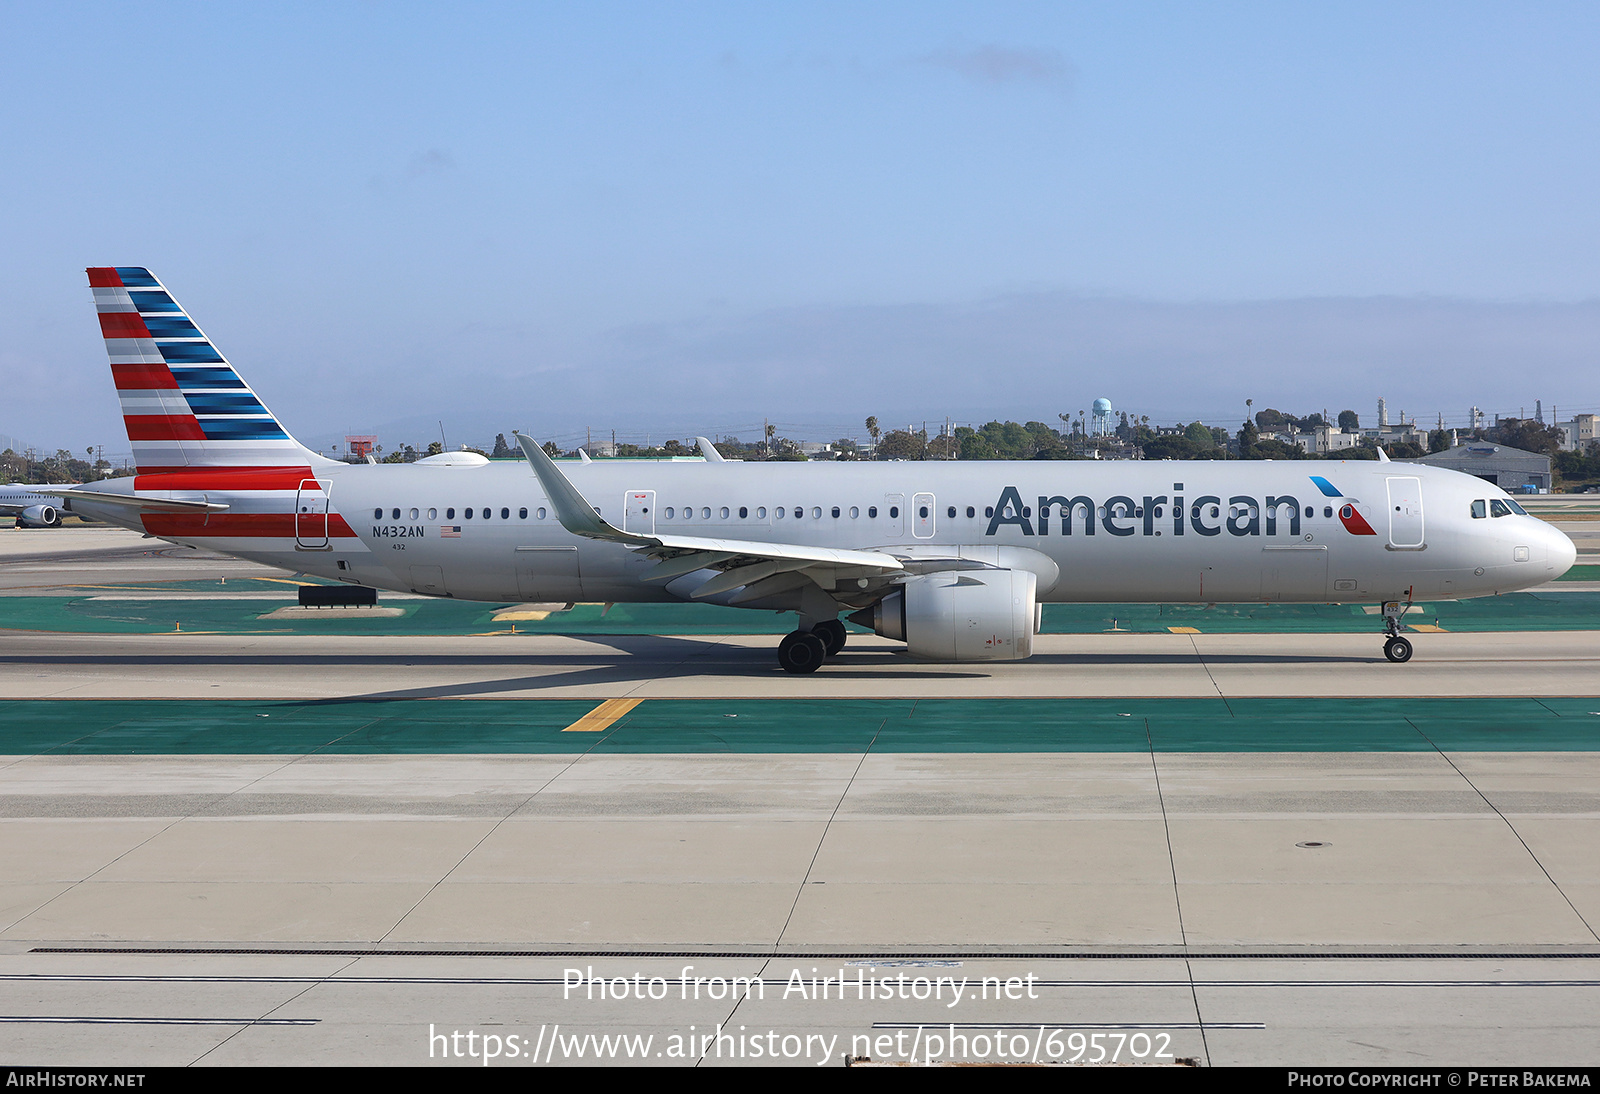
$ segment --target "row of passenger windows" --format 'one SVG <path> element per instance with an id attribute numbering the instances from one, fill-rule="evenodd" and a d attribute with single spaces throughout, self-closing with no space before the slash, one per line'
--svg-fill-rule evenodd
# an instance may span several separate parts
<path id="1" fill-rule="evenodd" d="M 694 520 L 697 513 L 694 507 L 669 507 L 662 510 L 664 519 Z M 1495 517 L 1525 512 L 1516 503 L 1493 499 L 1490 503 Z M 495 519 L 494 507 L 468 507 L 461 510 L 462 519 Z M 392 520 L 421 519 L 422 509 L 394 507 L 388 511 Z M 775 507 L 772 512 L 775 519 L 785 519 L 792 513 L 793 519 L 804 519 L 805 507 Z M 1112 516 L 1143 518 L 1143 508 L 1118 504 Z M 1256 507 L 1229 506 L 1229 517 L 1258 515 Z M 1205 515 L 1215 518 L 1220 516 L 1220 507 L 1212 505 L 1206 515 L 1200 506 L 1193 507 L 1192 515 L 1195 519 Z M 1472 516 L 1483 518 L 1485 501 L 1472 502 Z M 699 520 L 713 520 L 713 508 L 700 507 Z M 731 519 L 731 507 L 720 507 L 716 512 L 721 520 Z M 511 520 L 512 509 L 502 506 L 498 512 L 499 519 Z M 457 508 L 452 507 L 444 509 L 444 520 L 456 520 Z M 547 519 L 547 509 L 539 507 L 531 511 L 537 520 Z M 517 511 L 517 520 L 530 519 L 530 508 L 520 507 Z M 927 519 L 931 513 L 928 506 L 919 506 L 917 512 L 918 519 Z M 840 518 L 845 512 L 838 505 L 827 510 L 832 518 Z M 886 513 L 890 519 L 899 519 L 899 506 L 889 506 Z M 822 519 L 824 507 L 811 507 L 810 514 L 813 519 Z M 868 519 L 876 519 L 880 513 L 877 506 L 869 506 L 866 511 Z M 738 507 L 738 519 L 750 519 L 749 507 Z M 426 520 L 439 520 L 437 508 L 427 508 Z M 756 507 L 755 519 L 766 520 L 766 507 Z M 946 516 L 953 519 L 958 516 L 958 506 L 948 506 Z M 1153 516 L 1160 519 L 1164 514 L 1165 506 L 1154 506 Z M 378 507 L 374 509 L 374 519 L 384 520 L 385 509 Z M 849 518 L 859 519 L 860 508 L 848 507 Z M 966 518 L 976 518 L 976 506 L 966 506 Z M 983 509 L 984 519 L 994 517 L 993 506 Z M 1032 508 L 1024 505 L 1021 516 L 1032 518 Z M 1106 506 L 1099 506 L 1095 512 L 1100 518 L 1107 515 Z M 1303 514 L 1309 518 L 1315 515 L 1314 507 L 1306 506 Z M 1050 507 L 1041 509 L 1041 518 L 1050 518 Z M 1332 518 L 1333 508 L 1324 507 L 1324 517 Z M 1012 508 L 1007 506 L 1004 516 L 1015 517 Z M 1077 511 L 1080 515 L 1087 507 L 1079 504 Z"/>
<path id="2" fill-rule="evenodd" d="M 405 510 L 396 506 L 390 510 L 390 519 L 398 521 L 404 519 L 416 520 L 421 519 L 422 510 L 415 507 Z M 492 507 L 469 507 L 462 510 L 463 519 L 475 519 L 475 514 L 482 519 L 494 519 L 496 513 Z M 512 511 L 508 506 L 499 509 L 499 519 L 510 520 Z M 520 507 L 517 511 L 517 518 L 523 520 L 529 519 L 530 511 L 527 507 Z M 426 520 L 439 520 L 437 508 L 427 508 Z M 457 510 L 452 507 L 444 510 L 446 520 L 456 520 Z M 543 506 L 533 511 L 537 519 L 546 519 L 547 511 Z M 382 507 L 374 508 L 374 519 L 383 520 L 385 511 Z"/>
<path id="3" fill-rule="evenodd" d="M 669 507 L 662 509 L 662 519 L 696 520 L 696 507 Z M 805 507 L 774 507 L 771 515 L 776 519 L 803 519 L 806 513 Z M 725 506 L 715 510 L 720 520 L 732 519 L 733 509 Z M 714 511 L 713 507 L 700 507 L 699 520 L 712 520 Z M 766 520 L 769 512 L 766 507 L 756 507 L 754 511 L 755 519 Z M 738 507 L 737 512 L 738 519 L 750 519 L 752 510 L 748 507 Z M 821 519 L 824 514 L 824 507 L 812 507 L 810 511 L 812 519 Z M 845 512 L 840 506 L 832 506 L 828 511 L 833 518 L 840 518 Z M 891 506 L 886 509 L 890 519 L 898 519 L 900 514 L 899 506 Z M 876 519 L 879 515 L 878 506 L 869 506 L 866 511 L 868 519 Z M 848 507 L 849 518 L 859 518 L 861 513 L 860 507 Z M 928 513 L 927 507 L 921 507 L 921 516 L 926 517 Z"/>

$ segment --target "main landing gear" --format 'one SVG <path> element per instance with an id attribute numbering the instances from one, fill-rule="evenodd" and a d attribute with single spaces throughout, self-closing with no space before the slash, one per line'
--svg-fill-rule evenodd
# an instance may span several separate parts
<path id="1" fill-rule="evenodd" d="M 1413 652 L 1412 644 L 1399 634 L 1399 621 L 1407 606 L 1399 602 L 1384 602 L 1383 607 L 1385 632 L 1387 636 L 1384 646 L 1384 656 L 1392 663 L 1405 663 L 1411 659 Z"/>
<path id="2" fill-rule="evenodd" d="M 777 659 L 784 670 L 793 673 L 802 674 L 816 671 L 827 658 L 835 655 L 844 648 L 847 634 L 844 624 L 835 618 L 817 623 L 810 631 L 798 630 L 787 635 L 780 643 Z"/>

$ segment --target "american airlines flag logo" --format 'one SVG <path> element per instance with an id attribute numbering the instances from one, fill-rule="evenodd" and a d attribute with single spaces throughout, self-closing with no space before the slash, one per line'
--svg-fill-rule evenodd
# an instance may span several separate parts
<path id="1" fill-rule="evenodd" d="M 440 538 L 460 538 L 461 532 L 461 526 L 440 526 Z"/>

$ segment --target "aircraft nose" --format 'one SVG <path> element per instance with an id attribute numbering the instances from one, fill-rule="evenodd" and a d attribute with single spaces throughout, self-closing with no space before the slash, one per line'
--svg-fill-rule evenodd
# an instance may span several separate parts
<path id="1" fill-rule="evenodd" d="M 1558 577 L 1565 573 L 1575 562 L 1577 555 L 1576 547 L 1570 538 L 1560 530 L 1552 526 L 1547 528 L 1547 556 L 1549 568 L 1554 571 L 1553 577 Z"/>

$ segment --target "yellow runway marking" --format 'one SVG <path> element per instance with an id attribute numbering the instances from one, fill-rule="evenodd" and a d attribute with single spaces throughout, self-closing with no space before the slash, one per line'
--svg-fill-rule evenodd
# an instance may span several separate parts
<path id="1" fill-rule="evenodd" d="M 1407 629 L 1418 632 L 1431 633 L 1446 633 L 1445 629 L 1437 625 L 1415 623 L 1417 624 L 1407 624 Z"/>
<path id="2" fill-rule="evenodd" d="M 312 582 L 289 579 L 285 579 L 262 577 L 250 577 L 253 580 L 280 583 L 284 583 L 299 586 L 309 586 L 317 584 Z"/>
<path id="3" fill-rule="evenodd" d="M 612 699 L 604 702 L 574 723 L 565 728 L 562 732 L 597 732 L 605 730 L 643 701 L 639 699 Z"/>
<path id="4" fill-rule="evenodd" d="M 1196 634 L 1201 633 L 1198 628 L 1173 626 L 1167 628 L 1171 633 L 1178 634 Z"/>

